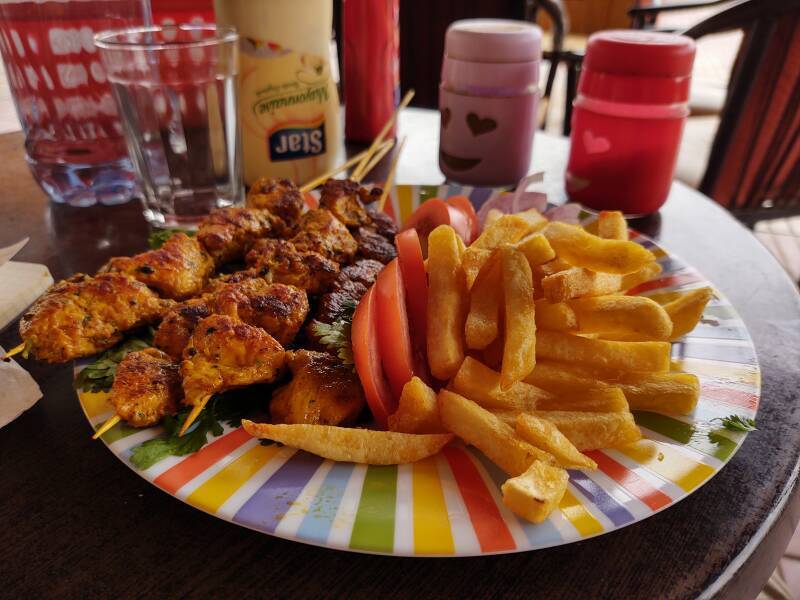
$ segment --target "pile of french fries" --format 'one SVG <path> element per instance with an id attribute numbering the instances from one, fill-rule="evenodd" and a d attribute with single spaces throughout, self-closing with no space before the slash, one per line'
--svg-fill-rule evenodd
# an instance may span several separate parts
<path id="1" fill-rule="evenodd" d="M 699 381 L 694 375 L 671 371 L 670 341 L 694 329 L 712 292 L 708 287 L 675 294 L 663 305 L 649 298 L 625 295 L 626 291 L 658 275 L 662 269 L 651 252 L 628 239 L 628 226 L 620 212 L 601 212 L 594 234 L 576 225 L 548 221 L 536 210 L 510 215 L 490 214 L 484 232 L 467 248 L 450 226 L 439 226 L 429 235 L 427 268 L 429 280 L 427 347 L 429 367 L 434 377 L 448 383 L 438 394 L 416 376 L 404 387 L 397 412 L 389 419 L 390 430 L 411 434 L 452 433 L 480 450 L 510 477 L 502 487 L 503 501 L 513 512 L 534 523 L 542 522 L 559 504 L 567 488 L 567 468 L 596 469 L 596 463 L 583 452 L 629 444 L 642 438 L 630 409 L 686 414 L 694 410 L 699 394 Z"/>

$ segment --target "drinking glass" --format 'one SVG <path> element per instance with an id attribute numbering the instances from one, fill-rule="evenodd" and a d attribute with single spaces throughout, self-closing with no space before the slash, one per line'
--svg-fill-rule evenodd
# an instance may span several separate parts
<path id="1" fill-rule="evenodd" d="M 238 35 L 233 28 L 218 28 L 212 25 L 180 25 L 129 29 L 98 34 L 95 38 L 122 120 L 127 147 L 142 191 L 145 217 L 153 226 L 192 228 L 213 209 L 240 203 L 243 197 L 237 92 L 238 78 Z"/>

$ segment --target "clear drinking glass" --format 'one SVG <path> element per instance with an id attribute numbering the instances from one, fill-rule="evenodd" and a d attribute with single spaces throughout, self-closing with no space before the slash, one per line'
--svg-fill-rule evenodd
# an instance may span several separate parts
<path id="1" fill-rule="evenodd" d="M 95 38 L 121 116 L 127 147 L 142 189 L 145 217 L 153 226 L 191 228 L 212 210 L 241 202 L 243 195 L 237 92 L 238 80 L 238 34 L 231 28 L 218 28 L 212 25 L 181 25 L 132 29 L 99 33 Z"/>

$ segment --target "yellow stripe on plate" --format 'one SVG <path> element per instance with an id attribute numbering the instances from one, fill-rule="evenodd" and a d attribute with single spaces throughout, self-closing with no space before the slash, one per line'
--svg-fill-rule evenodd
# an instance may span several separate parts
<path id="1" fill-rule="evenodd" d="M 267 446 L 257 445 L 247 451 L 200 486 L 187 498 L 187 502 L 201 509 L 214 513 L 248 480 L 276 454 L 282 448 L 275 444 Z"/>
<path id="2" fill-rule="evenodd" d="M 615 449 L 655 473 L 673 482 L 685 491 L 690 492 L 703 483 L 715 473 L 715 469 L 708 465 L 692 459 L 668 445 L 649 440 L 642 441 Z"/>
<path id="3" fill-rule="evenodd" d="M 603 532 L 603 526 L 581 503 L 567 488 L 559 506 L 562 513 L 584 538 L 585 537 Z"/>
<path id="4" fill-rule="evenodd" d="M 396 188 L 396 193 L 399 209 L 400 225 L 406 221 L 406 220 L 414 210 L 413 203 L 413 191 L 410 185 L 398 185 Z"/>
<path id="5" fill-rule="evenodd" d="M 91 419 L 104 413 L 114 410 L 114 408 L 110 401 L 110 393 L 106 392 L 78 392 L 79 399 L 82 406 L 87 417 Z"/>
<path id="6" fill-rule="evenodd" d="M 757 366 L 703 359 L 689 358 L 683 358 L 672 361 L 672 371 L 681 371 L 711 379 L 725 380 L 745 385 L 760 386 L 760 372 Z"/>
<path id="7" fill-rule="evenodd" d="M 435 456 L 413 463 L 412 481 L 413 497 L 413 513 L 414 545 L 416 554 L 454 554 L 454 543 L 447 509 L 440 479 L 438 474 Z"/>

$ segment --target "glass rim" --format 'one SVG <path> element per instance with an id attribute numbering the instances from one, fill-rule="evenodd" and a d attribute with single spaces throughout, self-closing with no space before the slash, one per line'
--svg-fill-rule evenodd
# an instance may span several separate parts
<path id="1" fill-rule="evenodd" d="M 101 49 L 134 50 L 158 50 L 181 49 L 213 46 L 225 43 L 236 42 L 239 38 L 238 32 L 233 26 L 218 26 L 211 24 L 200 25 L 180 24 L 125 28 L 114 30 L 107 30 L 99 32 L 93 36 L 95 46 Z M 118 40 L 116 38 L 133 34 L 162 33 L 169 30 L 214 32 L 216 36 L 212 38 L 184 41 L 138 42 Z"/>

